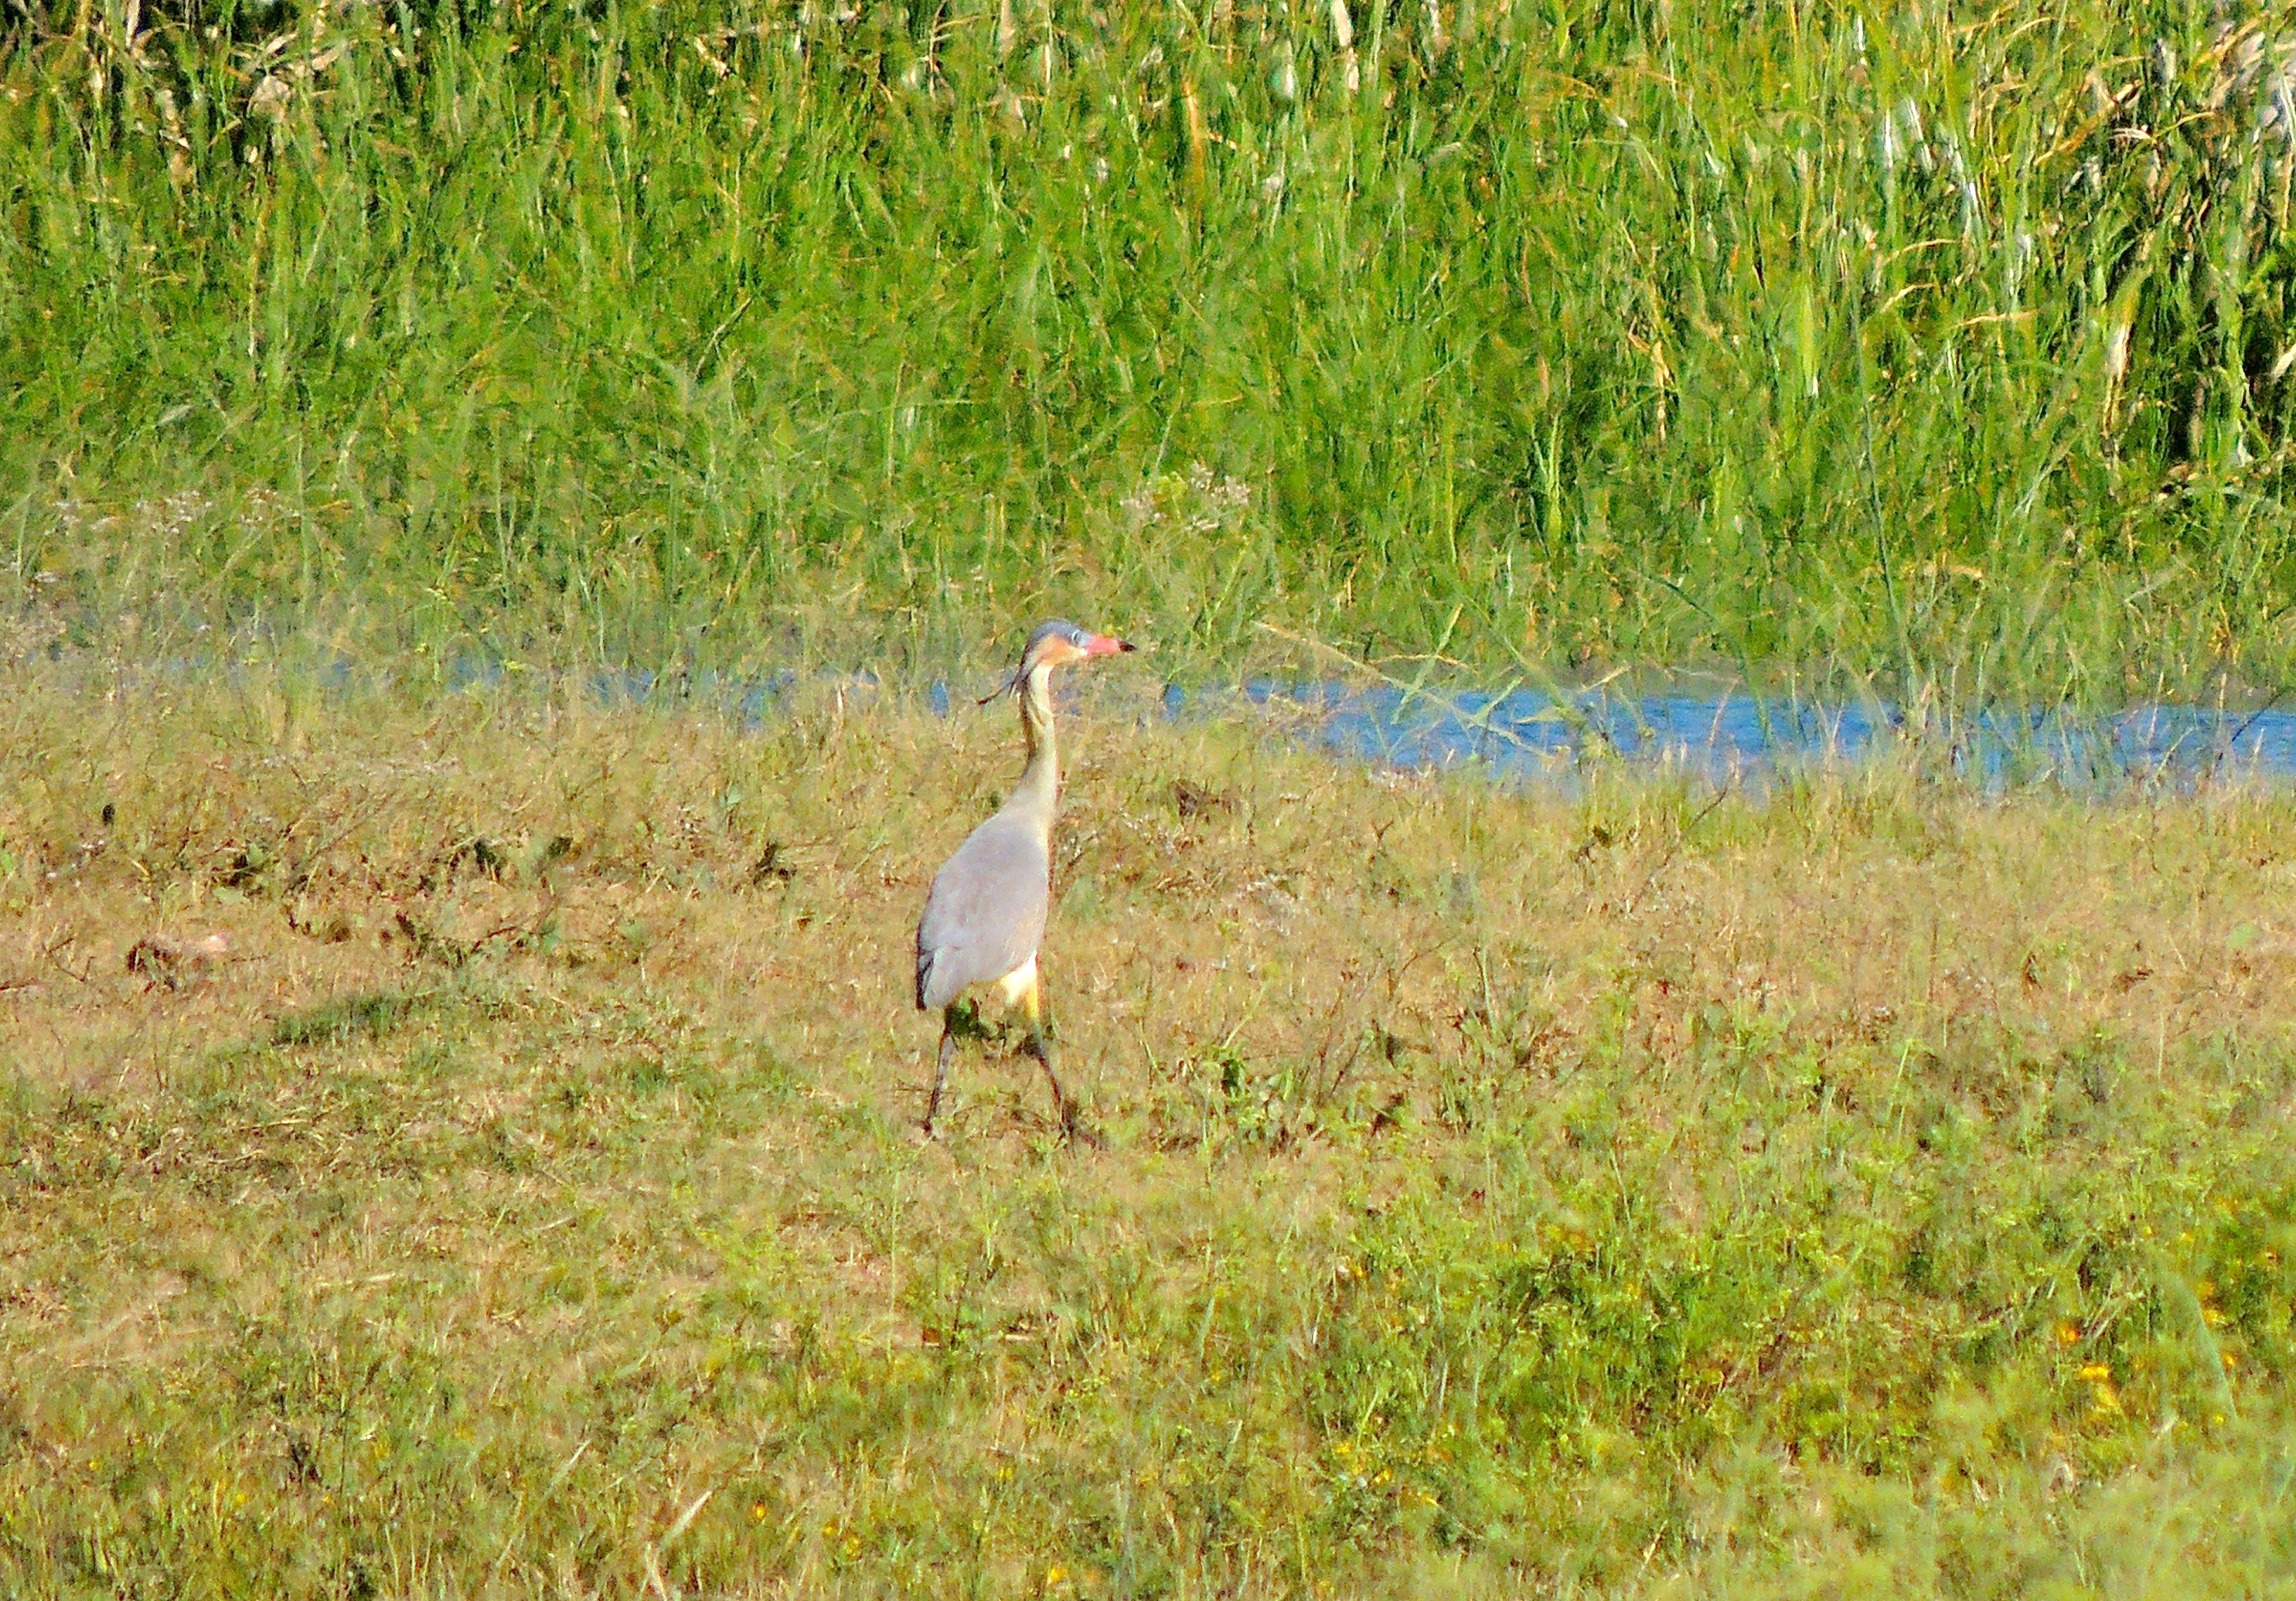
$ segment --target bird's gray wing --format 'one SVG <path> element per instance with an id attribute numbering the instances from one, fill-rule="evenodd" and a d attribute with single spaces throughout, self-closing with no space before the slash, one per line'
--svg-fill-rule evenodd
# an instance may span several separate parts
<path id="1" fill-rule="evenodd" d="M 936 875 L 917 932 L 917 1004 L 922 1010 L 944 1007 L 966 987 L 1001 977 L 1023 965 L 1035 955 L 1045 927 L 1048 907 L 1049 860 L 1044 841 L 1031 829 L 1000 815 L 978 827 Z"/>

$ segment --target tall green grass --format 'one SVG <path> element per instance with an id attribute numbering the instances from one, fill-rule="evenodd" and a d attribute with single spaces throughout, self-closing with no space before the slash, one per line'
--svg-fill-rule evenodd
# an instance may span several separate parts
<path id="1" fill-rule="evenodd" d="M 214 616 L 381 629 L 410 647 L 729 664 L 842 631 L 931 654 L 1048 606 L 1084 608 L 1209 660 L 1234 659 L 1265 618 L 1374 654 L 1420 653 L 1500 672 L 1706 659 L 1965 702 L 2276 686 L 2292 665 L 2290 184 L 2296 132 L 2296 16 L 2284 3 L 2218 14 L 2185 0 L 2102 6 L 1431 0 L 1429 4 L 1080 5 L 1067 0 L 330 6 L 10 3 L 0 45 L 0 529 L 27 584 L 100 618 Z"/>

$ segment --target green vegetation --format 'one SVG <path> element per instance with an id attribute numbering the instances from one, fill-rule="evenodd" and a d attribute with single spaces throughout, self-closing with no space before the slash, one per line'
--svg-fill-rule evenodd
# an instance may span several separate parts
<path id="1" fill-rule="evenodd" d="M 1565 803 L 1447 782 L 1386 782 L 1226 731 L 1079 723 L 1047 971 L 1066 1068 L 1107 1148 L 1060 1145 L 1032 1063 L 969 1056 L 940 1142 L 914 1139 L 937 1027 L 907 1009 L 907 935 L 931 865 L 1011 774 L 1004 715 L 940 723 L 826 693 L 765 732 L 513 697 L 339 702 L 255 675 L 226 695 L 8 672 L 0 691 L 0 1591 L 12 1597 L 1434 1596 L 2286 1597 L 2296 1583 L 2296 1073 L 2290 799 L 2227 794 L 2149 809 L 2016 797 L 1986 807 L 1888 771 L 1789 789 L 1766 808 L 1628 786 Z"/>
<path id="2" fill-rule="evenodd" d="M 911 1139 L 936 1028 L 908 1009 L 908 935 L 930 871 L 1010 775 L 1003 715 L 934 720 L 845 678 L 797 676 L 760 731 L 586 696 L 584 668 L 940 667 L 1053 609 L 1154 640 L 1173 673 L 1233 671 L 1263 638 L 1495 680 L 1686 664 L 1939 706 L 2276 691 L 2296 665 L 2289 193 L 2296 176 L 2296 11 L 2166 3 L 2054 11 L 1505 0 L 1093 8 L 1042 0 L 661 4 L 0 0 L 0 528 L 22 592 L 0 639 L 0 1594 L 78 1597 L 1698 1595 L 2296 1595 L 2296 930 L 2286 918 L 2296 799 L 2224 790 L 2103 807 L 2019 791 L 1983 805 L 1890 758 L 1749 801 L 1594 769 L 1572 799 L 1333 767 L 1242 728 L 1078 721 L 1047 971 L 1061 1049 L 1105 1148 L 1060 1144 L 1027 1065 L 968 1056 L 941 1142 Z"/>
<path id="3" fill-rule="evenodd" d="M 2290 190 L 2296 106 L 2288 5 L 1891 5 L 1473 0 L 1152 6 L 994 0 L 386 4 L 11 0 L 0 12 L 0 522 L 25 580 L 159 636 L 224 615 L 433 651 L 719 666 L 783 658 L 794 639 L 931 658 L 1057 605 L 1151 633 L 1201 665 L 1232 663 L 1263 618 L 1377 655 L 1435 653 L 1494 674 L 1707 660 L 1968 702 L 2277 687 L 2292 661 Z"/>

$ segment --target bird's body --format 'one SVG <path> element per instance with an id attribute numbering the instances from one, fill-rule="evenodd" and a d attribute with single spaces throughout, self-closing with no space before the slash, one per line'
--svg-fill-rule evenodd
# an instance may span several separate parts
<path id="1" fill-rule="evenodd" d="M 915 1000 L 920 1010 L 943 1009 L 944 1027 L 924 1129 L 931 1131 L 954 1051 L 956 1003 L 964 992 L 977 984 L 996 984 L 1006 1006 L 1020 1005 L 1029 1021 L 1031 1047 L 1046 1070 L 1064 1131 L 1074 1132 L 1074 1113 L 1055 1076 L 1042 1025 L 1037 959 L 1049 910 L 1051 836 L 1058 804 L 1059 773 L 1048 679 L 1054 667 L 1133 649 L 1129 644 L 1057 621 L 1040 625 L 1032 634 L 1009 689 L 1018 696 L 1029 757 L 1020 782 L 1004 806 L 969 836 L 936 875 L 917 932 Z"/>
<path id="2" fill-rule="evenodd" d="M 1033 973 L 1036 952 L 1045 928 L 1049 905 L 1049 830 L 1039 831 L 1032 820 L 999 813 L 975 829 L 938 875 L 918 931 L 917 1005 L 922 1009 L 943 1009 L 970 986 Z M 1006 1003 L 1018 1000 L 1018 992 L 1007 984 Z"/>

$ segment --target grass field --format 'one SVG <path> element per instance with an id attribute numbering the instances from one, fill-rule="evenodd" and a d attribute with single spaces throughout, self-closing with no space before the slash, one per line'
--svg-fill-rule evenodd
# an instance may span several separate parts
<path id="1" fill-rule="evenodd" d="M 0 1 L 0 1597 L 2296 1597 L 2296 795 L 1971 793 L 1906 756 L 1744 796 L 1593 764 L 1570 796 L 1327 764 L 1251 713 L 1180 725 L 1148 715 L 1157 684 L 1336 670 L 1496 690 L 1693 668 L 1746 688 L 1889 699 L 1925 735 L 1972 711 L 2278 699 L 2294 676 L 2296 4 L 1459 0 L 1083 4 L 1075 0 Z M 909 1009 L 910 932 L 931 871 L 1017 767 L 1009 710 L 964 704 L 1020 626 L 1055 611 L 1152 642 L 1076 708 L 1046 971 L 1064 1075 L 1101 1139 L 1063 1144 L 1034 1066 L 995 1037 L 965 1059 L 940 1140 L 914 1139 L 937 1027 Z M 746 729 L 701 705 L 780 674 L 773 716 Z"/>
<path id="2" fill-rule="evenodd" d="M 1702 662 L 1972 704 L 2280 690 L 2296 657 L 2296 528 L 2285 503 L 2296 335 L 2286 225 L 2296 136 L 2296 12 L 2284 0 L 2226 12 L 2181 0 L 2065 6 L 1531 0 L 1083 5 L 1073 0 L 276 4 L 250 0 L 6 0 L 0 17 L 0 528 L 17 575 L 106 626 L 128 611 L 163 648 L 216 617 L 354 634 L 373 650 L 718 666 L 777 663 L 795 635 L 942 665 L 969 641 L 1065 610 L 1144 632 L 1205 669 L 1230 667 L 1263 618 L 1374 655 L 1442 656 L 1486 674 Z"/>
<path id="3" fill-rule="evenodd" d="M 231 690 L 70 664 L 8 670 L 0 723 L 0 1590 L 12 1597 L 1744 1595 L 2257 1597 L 2296 1594 L 2296 1064 L 2290 797 L 1980 800 L 1886 770 L 1786 786 L 1761 807 L 1620 778 L 1570 802 L 1329 765 L 1245 725 L 1171 728 L 1108 709 L 1075 715 L 1047 974 L 1064 1063 L 1105 1148 L 1060 1144 L 1033 1064 L 996 1049 L 965 1061 L 944 1139 L 914 1139 L 935 1026 L 908 1009 L 909 931 L 932 866 L 999 793 L 1016 764 L 1004 707 L 944 720 L 827 688 L 761 731 L 523 694 L 391 698 L 249 670 Z"/>

